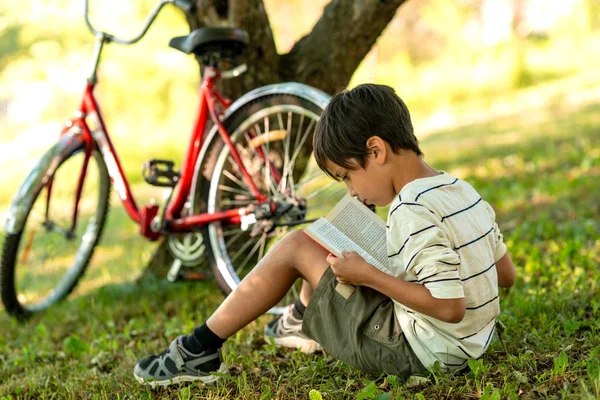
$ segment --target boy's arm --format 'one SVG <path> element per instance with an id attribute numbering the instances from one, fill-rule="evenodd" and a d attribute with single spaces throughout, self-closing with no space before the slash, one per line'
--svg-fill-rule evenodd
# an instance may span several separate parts
<path id="1" fill-rule="evenodd" d="M 330 265 L 339 282 L 371 287 L 383 294 L 416 311 L 448 323 L 458 323 L 463 319 L 466 309 L 465 297 L 457 298 L 434 298 L 426 286 L 416 283 L 408 282 L 402 279 L 386 274 L 367 262 L 356 252 L 343 252 L 343 256 L 339 258 L 330 254 L 326 260 Z"/>
<path id="2" fill-rule="evenodd" d="M 486 202 L 484 201 L 491 219 L 493 222 L 493 234 L 495 241 L 494 257 L 497 259 L 496 263 L 496 267 L 498 282 L 498 286 L 509 288 L 514 284 L 516 275 L 516 269 L 506 249 L 506 246 L 503 241 L 503 236 L 497 224 L 495 212 L 491 206 Z"/>
<path id="3" fill-rule="evenodd" d="M 408 282 L 377 270 L 371 272 L 369 281 L 364 284 L 395 300 L 409 308 L 418 312 L 448 323 L 457 323 L 462 321 L 466 310 L 466 303 L 464 298 L 448 299 L 442 299 L 434 298 L 426 287 L 420 284 Z"/>
<path id="4" fill-rule="evenodd" d="M 498 279 L 498 287 L 504 287 L 509 288 L 514 284 L 516 276 L 516 269 L 514 265 L 508 252 L 506 252 L 504 256 L 499 259 L 496 263 L 496 268 Z"/>
<path id="5" fill-rule="evenodd" d="M 380 291 L 407 307 L 421 313 L 449 323 L 458 323 L 464 318 L 466 303 L 463 284 L 460 278 L 459 270 L 461 262 L 460 256 L 453 247 L 446 230 L 443 229 L 440 218 L 426 207 L 418 204 L 414 205 L 408 205 L 398 209 L 388 220 L 389 227 L 388 234 L 388 258 L 394 277 L 376 275 L 373 282 L 368 284 L 377 286 L 376 290 Z"/>

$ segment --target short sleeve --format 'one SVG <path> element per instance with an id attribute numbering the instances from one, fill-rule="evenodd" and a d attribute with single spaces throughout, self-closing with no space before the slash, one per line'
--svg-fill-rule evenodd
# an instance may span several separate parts
<path id="1" fill-rule="evenodd" d="M 507 249 L 505 244 L 503 241 L 503 236 L 496 222 L 496 216 L 494 211 L 492 207 L 488 203 L 484 201 L 491 219 L 493 226 L 494 250 L 494 261 L 496 262 L 506 254 Z"/>
<path id="2" fill-rule="evenodd" d="M 439 218 L 424 206 L 416 204 L 408 204 L 404 203 L 391 214 L 388 219 L 388 255 L 392 269 L 406 272 L 405 280 L 425 285 L 433 297 L 441 299 L 464 298 L 464 293 L 462 282 L 459 275 L 460 257 L 452 248 L 450 240 L 442 228 Z"/>

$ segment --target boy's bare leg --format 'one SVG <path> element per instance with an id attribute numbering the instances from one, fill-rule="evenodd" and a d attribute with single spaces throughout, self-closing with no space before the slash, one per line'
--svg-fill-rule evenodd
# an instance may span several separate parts
<path id="1" fill-rule="evenodd" d="M 199 380 L 209 384 L 219 378 L 211 372 L 227 373 L 227 366 L 223 361 L 220 348 L 223 341 L 247 325 L 279 302 L 298 278 L 303 278 L 311 288 L 316 287 L 327 266 L 326 257 L 328 252 L 314 242 L 300 231 L 294 231 L 278 242 L 203 325 L 195 329 L 193 334 L 179 336 L 170 343 L 168 350 L 156 355 L 152 355 L 139 361 L 134 368 L 134 376 L 140 382 L 154 386 L 159 385 L 165 386 L 178 382 Z M 304 289 L 304 295 L 310 294 L 312 290 Z M 307 347 L 304 351 L 311 350 Z"/>
<path id="2" fill-rule="evenodd" d="M 326 259 L 328 252 L 301 231 L 295 231 L 290 233 L 272 247 L 267 254 L 251 272 L 243 280 L 240 284 L 225 300 L 206 322 L 211 331 L 221 338 L 225 339 L 231 336 L 274 306 L 282 299 L 296 279 L 300 278 L 304 279 L 301 296 L 309 296 L 317 285 L 322 275 L 328 266 Z M 307 283 L 309 287 L 305 289 Z"/>
<path id="3" fill-rule="evenodd" d="M 308 305 L 308 303 L 311 297 L 314 290 L 313 288 L 308 282 L 303 280 L 301 290 L 299 294 L 299 297 L 301 301 L 304 305 Z"/>

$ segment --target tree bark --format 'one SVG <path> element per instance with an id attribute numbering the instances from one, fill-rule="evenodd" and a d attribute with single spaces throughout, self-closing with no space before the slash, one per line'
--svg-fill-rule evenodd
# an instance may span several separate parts
<path id="1" fill-rule="evenodd" d="M 296 80 L 318 88 L 332 94 L 346 87 L 359 64 L 367 54 L 385 28 L 394 16 L 397 9 L 406 0 L 358 0 L 354 1 L 342 0 L 333 0 L 325 9 L 323 14 L 310 33 L 298 41 L 289 53 L 281 56 L 280 71 L 283 80 Z"/>
<path id="2" fill-rule="evenodd" d="M 304 83 L 332 94 L 346 87 L 356 69 L 405 0 L 332 0 L 310 33 L 299 40 L 288 54 L 278 54 L 267 14 L 262 0 L 195 0 L 195 10 L 185 16 L 191 31 L 202 27 L 217 26 L 240 27 L 249 33 L 249 43 L 246 59 L 248 71 L 240 77 L 220 82 L 220 90 L 230 98 L 235 99 L 250 90 L 264 85 L 287 81 L 292 81 Z M 157 249 L 144 274 L 164 276 L 172 262 L 164 240 Z"/>
<path id="3" fill-rule="evenodd" d="M 223 82 L 223 91 L 234 98 L 254 88 L 268 84 L 286 81 L 302 82 L 331 94 L 346 87 L 356 69 L 394 16 L 397 9 L 407 0 L 333 0 L 326 6 L 322 15 L 310 33 L 299 40 L 288 54 L 278 54 L 266 11 L 262 0 L 196 0 L 196 7 L 193 13 L 186 15 L 191 30 L 208 26 L 231 26 L 243 28 L 251 35 L 247 56 L 248 72 L 238 78 Z"/>

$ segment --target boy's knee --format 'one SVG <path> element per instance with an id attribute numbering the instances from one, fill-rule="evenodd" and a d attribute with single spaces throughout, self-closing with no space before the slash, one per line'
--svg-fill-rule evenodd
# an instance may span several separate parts
<path id="1" fill-rule="evenodd" d="M 311 240 L 302 230 L 296 230 L 288 233 L 282 240 L 290 249 L 299 248 L 306 243 Z"/>
<path id="2" fill-rule="evenodd" d="M 328 253 L 325 249 L 301 230 L 296 230 L 287 234 L 284 238 L 285 242 L 288 247 L 290 252 L 323 252 Z"/>
<path id="3" fill-rule="evenodd" d="M 307 235 L 300 230 L 296 230 L 288 233 L 278 241 L 272 249 L 277 251 L 280 254 L 288 256 L 292 256 L 298 252 L 304 245 L 306 239 L 308 239 Z"/>

